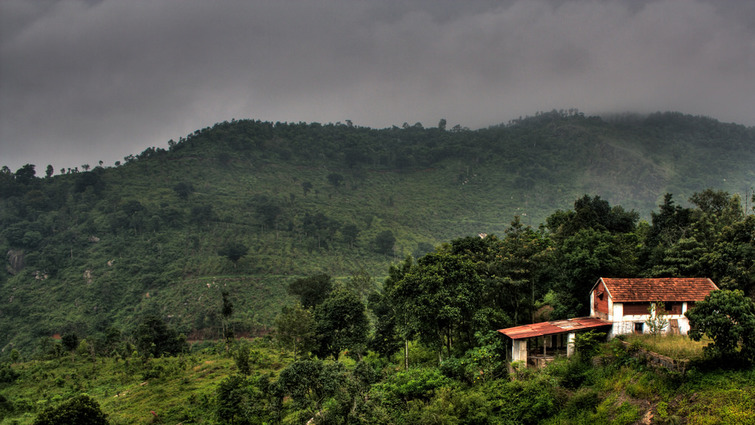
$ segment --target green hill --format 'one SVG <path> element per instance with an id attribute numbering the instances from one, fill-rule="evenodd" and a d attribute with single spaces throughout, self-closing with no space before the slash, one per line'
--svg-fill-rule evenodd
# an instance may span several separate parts
<path id="1" fill-rule="evenodd" d="M 669 191 L 680 201 L 708 187 L 744 194 L 755 183 L 755 129 L 676 113 L 600 118 L 556 111 L 481 130 L 424 128 L 420 125 L 375 129 L 338 124 L 274 123 L 246 120 L 220 123 L 159 148 L 150 148 L 113 168 L 87 167 L 60 175 L 39 178 L 34 167 L 0 171 L 0 250 L 7 255 L 4 270 L 0 271 L 0 348 L 7 353 L 12 346 L 31 353 L 52 335 L 70 333 L 103 338 L 111 327 L 130 330 L 143 313 L 158 313 L 191 338 L 216 337 L 220 328 L 221 290 L 234 295 L 234 328 L 241 333 L 264 333 L 287 298 L 285 288 L 292 279 L 322 271 L 342 280 L 362 269 L 380 282 L 391 263 L 409 254 L 420 256 L 440 242 L 479 233 L 502 233 L 515 215 L 535 227 L 556 210 L 570 208 L 575 199 L 588 192 L 647 217 Z"/>

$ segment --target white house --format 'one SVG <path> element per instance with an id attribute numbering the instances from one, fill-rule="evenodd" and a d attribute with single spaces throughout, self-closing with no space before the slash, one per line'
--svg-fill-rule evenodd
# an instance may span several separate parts
<path id="1" fill-rule="evenodd" d="M 646 323 L 651 317 L 651 303 L 663 303 L 668 323 L 663 329 L 663 333 L 680 334 L 688 334 L 690 324 L 684 314 L 695 302 L 704 300 L 711 291 L 719 289 L 709 278 L 599 278 L 590 292 L 590 316 L 586 317 L 522 325 L 497 331 L 511 340 L 507 356 L 510 361 L 522 361 L 539 365 L 556 355 L 571 355 L 574 350 L 575 334 L 593 329 L 607 333 L 608 338 L 623 334 L 650 332 Z"/>
<path id="2" fill-rule="evenodd" d="M 718 288 L 709 278 L 599 278 L 590 292 L 591 316 L 612 322 L 613 326 L 609 337 L 631 333 L 645 333 L 649 331 L 646 323 L 651 316 L 650 309 L 651 303 L 659 302 L 663 303 L 668 324 L 662 332 L 674 334 L 686 334 L 689 330 L 689 323 L 684 313 L 693 306 L 695 302 L 704 300 L 707 295 Z"/>

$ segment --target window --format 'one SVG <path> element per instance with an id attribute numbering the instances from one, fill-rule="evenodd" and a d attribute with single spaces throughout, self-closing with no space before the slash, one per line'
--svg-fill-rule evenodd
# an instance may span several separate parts
<path id="1" fill-rule="evenodd" d="M 642 322 L 635 322 L 634 325 L 634 332 L 637 333 L 641 334 L 644 333 L 644 323 Z"/>
<path id="2" fill-rule="evenodd" d="M 678 315 L 682 314 L 682 303 L 680 302 L 665 302 L 664 304 L 664 308 L 668 314 L 671 314 Z"/>
<path id="3" fill-rule="evenodd" d="M 624 303 L 623 312 L 623 316 L 636 315 L 645 315 L 649 314 L 649 310 L 650 304 L 648 303 Z"/>

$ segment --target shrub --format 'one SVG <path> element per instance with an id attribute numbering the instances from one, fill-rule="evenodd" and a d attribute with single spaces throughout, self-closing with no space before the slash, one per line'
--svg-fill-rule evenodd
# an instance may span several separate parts
<path id="1" fill-rule="evenodd" d="M 11 383 L 15 381 L 19 377 L 19 373 L 13 370 L 9 364 L 0 364 L 0 383 Z"/>
<path id="2" fill-rule="evenodd" d="M 690 310 L 685 313 L 690 323 L 690 329 L 689 336 L 694 340 L 699 341 L 705 334 L 713 340 L 713 344 L 706 347 L 707 353 L 714 357 L 739 357 L 751 363 L 755 361 L 755 347 L 751 342 L 755 337 L 755 302 L 739 290 L 718 290 L 710 293 L 703 301 L 699 302 Z"/>
<path id="3" fill-rule="evenodd" d="M 76 396 L 57 406 L 48 408 L 39 414 L 32 425 L 61 425 L 66 424 L 89 425 L 106 425 L 109 423 L 106 415 L 102 412 L 98 403 L 93 398 L 83 393 L 82 395 Z"/>
<path id="4" fill-rule="evenodd" d="M 389 377 L 381 383 L 376 384 L 373 388 L 384 397 L 387 401 L 402 401 L 406 403 L 412 400 L 421 400 L 426 401 L 431 399 L 436 389 L 451 385 L 452 381 L 435 368 L 417 368 L 401 372 Z"/>

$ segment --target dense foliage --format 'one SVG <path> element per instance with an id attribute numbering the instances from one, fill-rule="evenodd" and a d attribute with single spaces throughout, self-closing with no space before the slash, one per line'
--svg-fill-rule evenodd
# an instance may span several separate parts
<path id="1" fill-rule="evenodd" d="M 727 290 L 713 291 L 705 300 L 697 303 L 694 308 L 684 314 L 689 318 L 691 328 L 690 337 L 698 341 L 705 335 L 714 342 L 707 347 L 713 356 L 728 358 L 740 358 L 749 363 L 755 363 L 755 346 L 751 343 L 755 338 L 755 303 L 751 298 L 744 296 L 743 292 L 739 290 L 731 291 Z"/>

